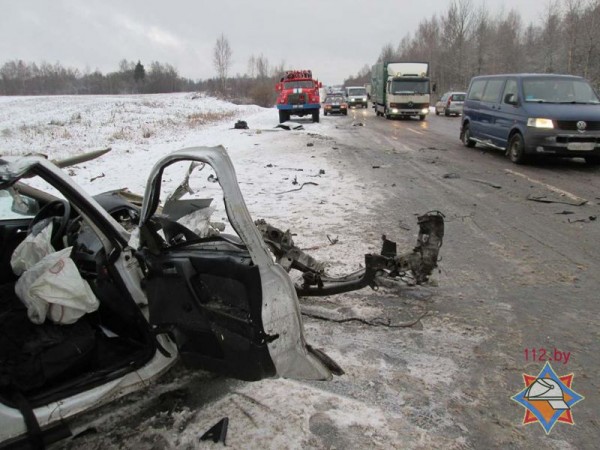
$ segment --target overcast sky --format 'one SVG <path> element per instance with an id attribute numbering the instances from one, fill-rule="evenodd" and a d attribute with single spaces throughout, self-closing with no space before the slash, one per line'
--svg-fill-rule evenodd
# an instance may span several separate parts
<path id="1" fill-rule="evenodd" d="M 65 66 L 105 72 L 117 70 L 120 59 L 140 60 L 147 65 L 152 61 L 173 64 L 182 76 L 194 79 L 215 77 L 211 54 L 216 40 L 221 33 L 228 37 L 233 53 L 231 74 L 246 73 L 249 56 L 264 54 L 272 65 L 284 61 L 287 68 L 309 69 L 326 84 L 339 84 L 350 74 L 354 74 L 366 63 L 373 64 L 384 44 L 391 42 L 395 47 L 407 32 L 414 32 L 419 22 L 436 14 L 443 15 L 452 0 L 131 0 L 0 0 L 0 64 L 18 58 L 30 62 L 59 62 Z M 525 23 L 539 23 L 548 0 L 469 0 L 476 7 L 484 3 L 494 13 L 516 9 Z"/>

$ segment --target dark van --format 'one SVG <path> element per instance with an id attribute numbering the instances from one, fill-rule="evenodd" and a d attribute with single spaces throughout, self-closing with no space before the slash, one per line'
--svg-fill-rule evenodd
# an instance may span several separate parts
<path id="1" fill-rule="evenodd" d="M 582 157 L 590 164 L 600 164 L 600 100 L 586 79 L 575 76 L 548 74 L 512 74 L 474 77 L 471 81 L 463 108 L 460 137 L 465 146 L 470 147 L 480 144 L 506 151 L 513 163 L 523 163 L 533 155 L 549 155 L 563 157 Z"/>

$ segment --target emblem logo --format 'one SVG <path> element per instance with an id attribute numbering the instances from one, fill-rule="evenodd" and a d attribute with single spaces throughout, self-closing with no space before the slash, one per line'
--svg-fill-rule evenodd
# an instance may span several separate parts
<path id="1" fill-rule="evenodd" d="M 580 131 L 585 131 L 587 127 L 587 123 L 584 121 L 578 121 L 576 124 L 577 129 Z"/>
<path id="2" fill-rule="evenodd" d="M 413 102 L 411 101 L 409 101 L 407 105 L 410 109 L 411 108 L 413 107 Z"/>
<path id="3" fill-rule="evenodd" d="M 524 426 L 538 421 L 548 435 L 558 421 L 574 425 L 572 406 L 585 398 L 574 391 L 572 387 L 574 375 L 570 374 L 562 376 L 558 376 L 551 367 L 550 363 L 546 362 L 541 372 L 536 376 L 522 374 L 525 388 L 511 398 L 526 409 L 523 421 Z"/>

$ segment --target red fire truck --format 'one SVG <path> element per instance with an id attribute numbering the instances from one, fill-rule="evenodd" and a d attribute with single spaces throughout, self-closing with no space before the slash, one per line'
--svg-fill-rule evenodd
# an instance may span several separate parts
<path id="1" fill-rule="evenodd" d="M 292 115 L 300 116 L 311 115 L 313 122 L 319 122 L 320 104 L 319 89 L 323 85 L 317 80 L 312 78 L 312 70 L 288 70 L 284 75 L 276 86 L 278 92 L 277 105 L 279 112 L 279 121 L 282 122 L 288 121 Z"/>

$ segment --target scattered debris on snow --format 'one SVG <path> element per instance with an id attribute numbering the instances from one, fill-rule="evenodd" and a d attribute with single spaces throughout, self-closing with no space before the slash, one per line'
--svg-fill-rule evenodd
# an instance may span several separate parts
<path id="1" fill-rule="evenodd" d="M 287 131 L 294 130 L 304 130 L 304 128 L 302 124 L 295 122 L 287 121 L 279 124 L 274 128 L 279 128 L 283 129 Z"/>

